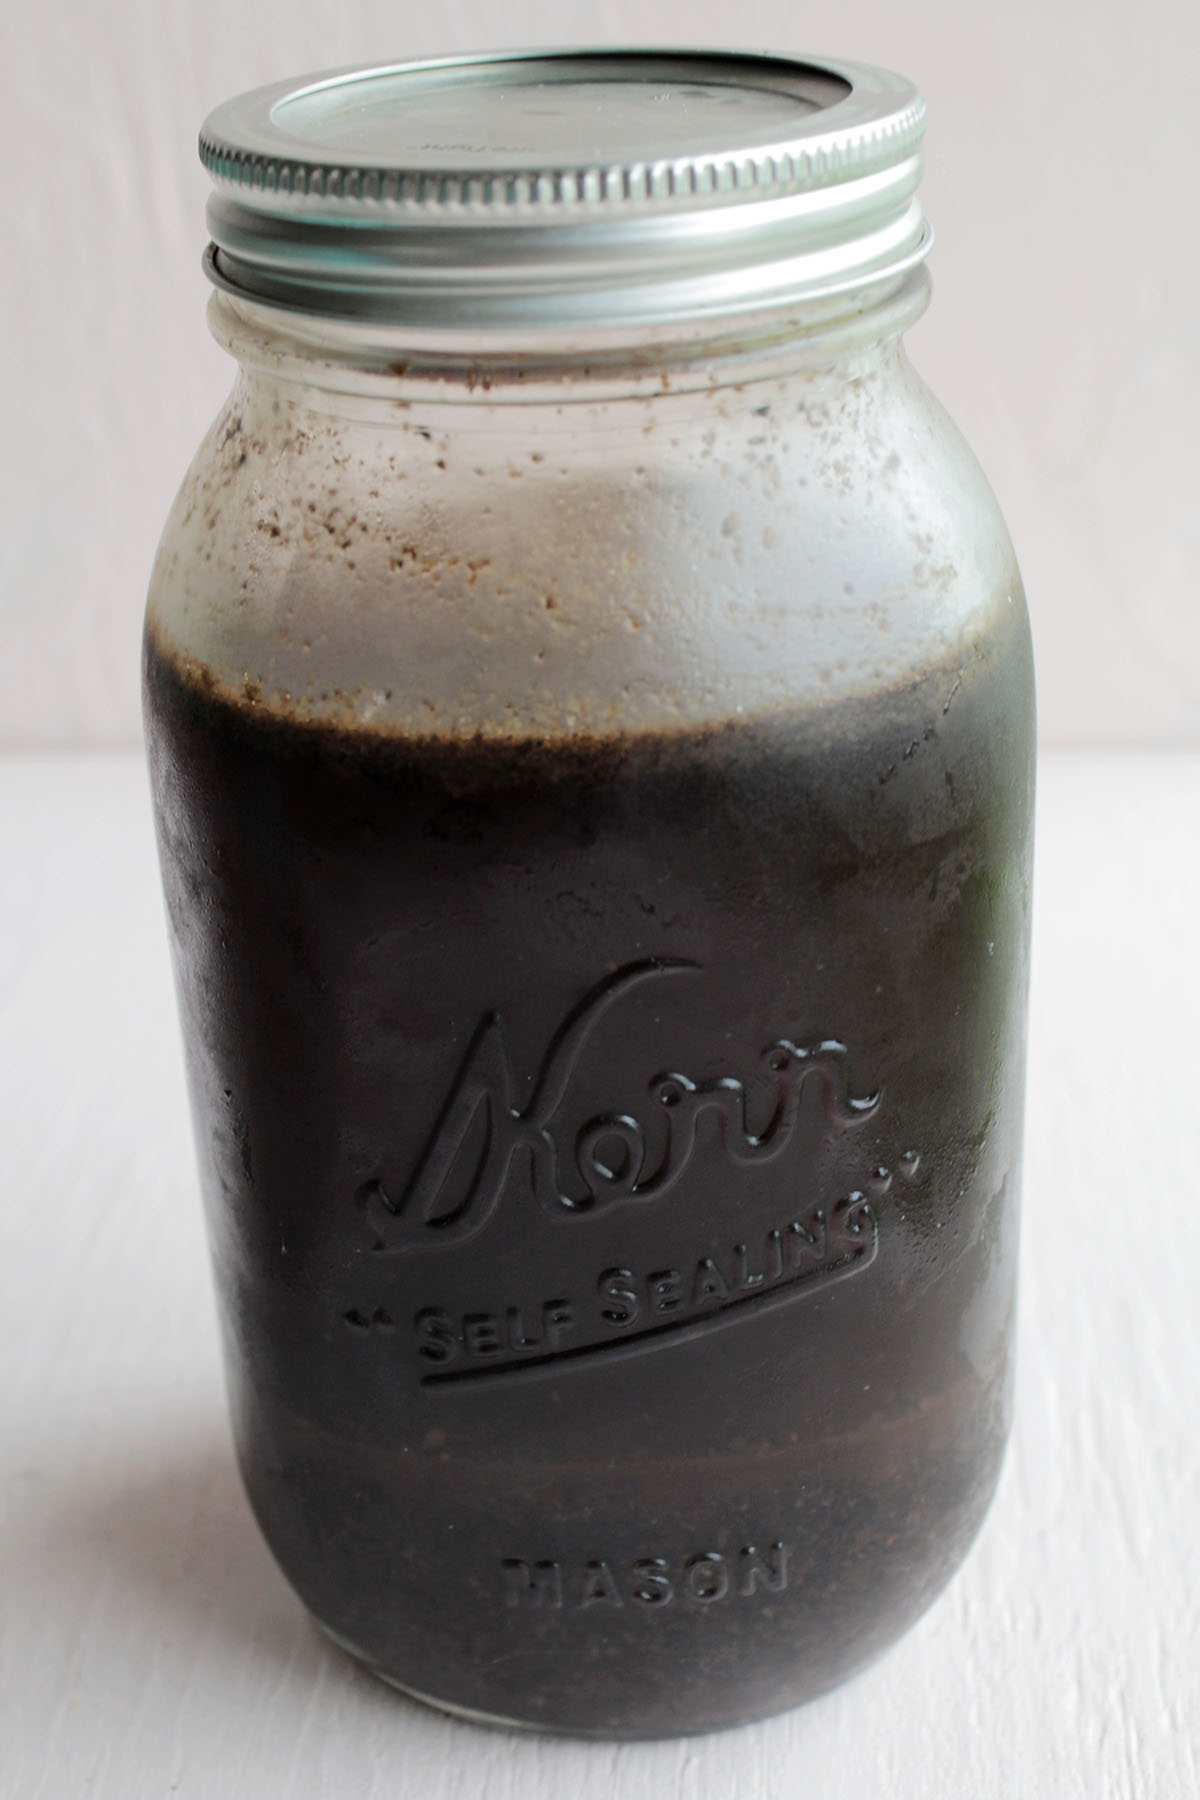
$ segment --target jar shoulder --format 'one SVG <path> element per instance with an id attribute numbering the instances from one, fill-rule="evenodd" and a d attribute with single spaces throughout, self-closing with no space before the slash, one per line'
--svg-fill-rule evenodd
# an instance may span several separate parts
<path id="1" fill-rule="evenodd" d="M 596 405 L 479 403 L 414 406 L 352 418 L 285 403 L 263 383 L 241 380 L 199 450 L 170 516 L 152 575 L 147 621 L 159 647 L 235 691 L 240 683 L 312 717 L 352 718 L 397 729 L 527 735 L 591 729 L 650 729 L 776 706 L 820 708 L 892 690 L 1009 632 L 1025 608 L 1013 549 L 992 492 L 961 436 L 904 357 L 848 374 L 799 375 L 741 387 Z"/>

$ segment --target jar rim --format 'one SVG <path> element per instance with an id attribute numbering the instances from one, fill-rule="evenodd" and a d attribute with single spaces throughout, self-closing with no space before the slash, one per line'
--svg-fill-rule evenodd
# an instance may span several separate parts
<path id="1" fill-rule="evenodd" d="M 925 257 L 931 236 L 917 200 L 925 106 L 905 78 L 858 63 L 715 51 L 639 49 L 501 53 L 337 70 L 263 87 L 219 106 L 202 127 L 199 151 L 215 187 L 208 209 L 210 279 L 234 294 L 318 316 L 460 331 L 538 329 L 556 333 L 729 316 L 892 280 Z"/>

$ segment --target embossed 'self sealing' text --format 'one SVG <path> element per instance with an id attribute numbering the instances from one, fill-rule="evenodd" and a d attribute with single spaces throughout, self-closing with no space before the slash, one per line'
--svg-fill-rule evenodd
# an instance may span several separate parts
<path id="1" fill-rule="evenodd" d="M 767 1232 L 761 1244 L 736 1243 L 727 1253 L 704 1253 L 684 1265 L 641 1269 L 621 1264 L 600 1271 L 589 1294 L 562 1293 L 533 1304 L 501 1305 L 455 1313 L 437 1305 L 420 1308 L 413 1319 L 416 1351 L 426 1385 L 515 1372 L 519 1368 L 604 1352 L 647 1349 L 670 1333 L 690 1332 L 717 1322 L 746 1307 L 785 1299 L 870 1265 L 877 1251 L 877 1224 L 866 1196 L 856 1191 L 826 1211 L 822 1206 Z M 358 1310 L 347 1322 L 363 1330 L 366 1317 Z"/>

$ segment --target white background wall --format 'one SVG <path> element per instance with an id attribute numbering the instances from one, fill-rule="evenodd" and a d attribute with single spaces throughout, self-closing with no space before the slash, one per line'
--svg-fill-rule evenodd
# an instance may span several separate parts
<path id="1" fill-rule="evenodd" d="M 824 7 L 783 0 L 573 0 L 441 0 L 256 0 L 7 0 L 0 92 L 3 245 L 4 477 L 0 487 L 0 745 L 120 745 L 138 740 L 137 647 L 142 596 L 160 524 L 184 468 L 232 373 L 204 330 L 201 257 L 206 182 L 195 156 L 195 132 L 205 111 L 230 93 L 280 76 L 349 61 L 535 43 L 706 43 L 841 55 L 892 65 L 918 80 L 931 109 L 924 200 L 937 232 L 934 308 L 911 336 L 913 354 L 976 448 L 1001 498 L 1021 554 L 1034 617 L 1045 742 L 1200 742 L 1200 515 L 1196 447 L 1200 402 L 1200 120 L 1195 98 L 1200 32 L 1198 0 L 906 0 L 846 0 Z"/>

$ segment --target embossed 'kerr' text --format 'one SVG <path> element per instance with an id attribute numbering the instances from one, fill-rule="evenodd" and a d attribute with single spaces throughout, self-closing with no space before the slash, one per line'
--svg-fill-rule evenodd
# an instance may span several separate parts
<path id="1" fill-rule="evenodd" d="M 564 1105 L 578 1059 L 599 1018 L 631 990 L 649 981 L 700 972 L 698 963 L 682 960 L 653 959 L 624 966 L 593 987 L 556 1029 L 520 1105 L 518 1079 L 501 1020 L 491 1011 L 481 1018 L 434 1127 L 406 1185 L 395 1195 L 378 1174 L 361 1183 L 355 1195 L 377 1252 L 391 1256 L 468 1240 L 484 1226 L 495 1211 L 514 1162 L 523 1157 L 536 1202 L 551 1216 L 587 1216 L 601 1203 L 654 1200 L 674 1187 L 692 1159 L 702 1119 L 713 1117 L 730 1164 L 744 1166 L 770 1162 L 785 1150 L 795 1130 L 803 1091 L 811 1080 L 818 1084 L 828 1121 L 853 1125 L 876 1110 L 878 1094 L 856 1099 L 849 1090 L 845 1046 L 831 1038 L 805 1046 L 780 1037 L 763 1051 L 759 1076 L 767 1095 L 752 1106 L 747 1084 L 735 1073 L 699 1082 L 677 1068 L 661 1072 L 649 1081 L 644 1117 L 613 1109 L 585 1120 L 566 1147 L 550 1127 Z M 478 1119 L 483 1118 L 482 1150 L 463 1181 L 457 1165 Z"/>

